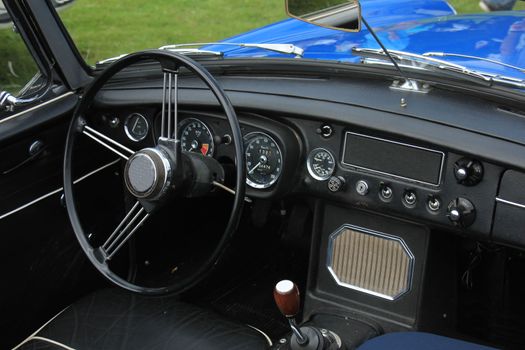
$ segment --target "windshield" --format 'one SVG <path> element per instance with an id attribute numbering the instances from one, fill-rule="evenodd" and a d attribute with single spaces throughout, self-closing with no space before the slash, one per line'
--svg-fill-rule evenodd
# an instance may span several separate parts
<path id="1" fill-rule="evenodd" d="M 299 48 L 300 56 L 305 59 L 334 60 L 351 64 L 362 64 L 362 58 L 352 52 L 353 48 L 381 48 L 366 28 L 357 33 L 349 33 L 315 26 L 286 16 L 284 0 L 216 0 L 202 1 L 197 4 L 193 1 L 152 0 L 148 1 L 136 0 L 124 1 L 110 0 L 102 1 L 76 0 L 73 5 L 59 12 L 86 62 L 93 64 L 101 60 L 140 50 L 182 43 L 207 43 L 225 40 L 230 43 L 267 44 L 291 44 Z M 478 1 L 468 0 L 361 0 L 362 14 L 388 49 L 422 55 L 428 55 L 484 73 L 521 80 L 525 79 L 525 75 L 521 68 L 525 66 L 525 10 L 525 3 L 501 0 L 485 0 L 481 3 L 510 3 L 513 11 L 485 12 Z M 226 58 L 279 57 L 294 58 L 298 56 L 261 47 L 241 47 L 233 45 L 205 45 L 202 49 L 219 52 Z"/>

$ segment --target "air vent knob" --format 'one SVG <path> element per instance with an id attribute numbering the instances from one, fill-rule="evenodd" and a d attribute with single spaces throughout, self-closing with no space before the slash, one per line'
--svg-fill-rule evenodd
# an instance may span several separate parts
<path id="1" fill-rule="evenodd" d="M 461 228 L 465 228 L 471 226 L 474 222 L 476 218 L 476 211 L 475 207 L 472 202 L 465 198 L 459 197 L 450 202 L 447 208 L 447 215 L 450 221 L 456 226 Z"/>
<path id="2" fill-rule="evenodd" d="M 484 172 L 483 165 L 479 161 L 468 158 L 462 158 L 454 164 L 454 174 L 456 179 L 458 183 L 467 186 L 473 186 L 477 184 L 482 180 Z"/>

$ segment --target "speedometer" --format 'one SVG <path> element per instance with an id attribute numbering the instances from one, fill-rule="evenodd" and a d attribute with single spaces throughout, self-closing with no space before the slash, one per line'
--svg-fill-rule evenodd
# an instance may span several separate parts
<path id="1" fill-rule="evenodd" d="M 209 128 L 201 120 L 194 118 L 189 118 L 182 122 L 179 127 L 181 130 L 181 145 L 183 151 L 200 153 L 205 156 L 213 156 L 214 148 L 214 143 L 213 136 Z"/>
<path id="2" fill-rule="evenodd" d="M 261 189 L 270 188 L 280 177 L 282 170 L 282 164 L 283 160 L 281 151 L 276 141 L 268 135 L 263 133 L 257 132 L 246 135 L 244 139 L 247 173 L 246 184 L 254 188 Z"/>

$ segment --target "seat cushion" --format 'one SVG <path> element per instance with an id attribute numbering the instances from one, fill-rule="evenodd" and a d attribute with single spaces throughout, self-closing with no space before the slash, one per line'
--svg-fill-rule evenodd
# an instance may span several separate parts
<path id="1" fill-rule="evenodd" d="M 268 349 L 268 343 L 262 334 L 252 328 L 227 320 L 212 312 L 178 301 L 171 297 L 146 297 L 114 289 L 110 289 L 95 293 L 70 306 L 25 342 L 18 350 L 39 349 L 71 348 L 78 350 L 121 350 L 146 349 L 155 350 L 188 349 L 246 350 Z"/>
<path id="2" fill-rule="evenodd" d="M 422 332 L 400 332 L 398 333 L 390 333 L 369 340 L 359 347 L 358 350 L 494 350 L 494 348 L 445 337 Z"/>

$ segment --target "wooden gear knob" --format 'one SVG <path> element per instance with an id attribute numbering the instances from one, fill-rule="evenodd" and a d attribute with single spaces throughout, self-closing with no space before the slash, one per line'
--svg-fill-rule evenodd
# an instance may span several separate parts
<path id="1" fill-rule="evenodd" d="M 300 303 L 300 295 L 298 287 L 292 281 L 288 280 L 282 280 L 275 285 L 274 292 L 274 298 L 277 305 L 280 311 L 285 317 L 290 318 L 295 317 L 299 313 Z"/>

